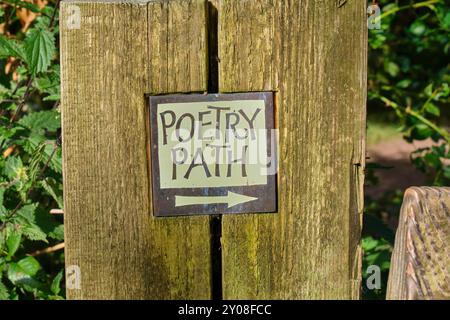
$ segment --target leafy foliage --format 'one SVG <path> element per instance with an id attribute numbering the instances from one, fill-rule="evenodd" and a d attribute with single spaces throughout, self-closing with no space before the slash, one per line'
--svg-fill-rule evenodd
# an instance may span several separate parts
<path id="1" fill-rule="evenodd" d="M 56 42 L 58 30 L 57 25 L 58 2 L 51 4 L 41 1 L 6 0 L 0 6 L 0 65 L 5 72 L 0 75 L 0 265 L 0 299 L 63 299 L 61 287 L 63 276 L 63 253 L 52 251 L 52 246 L 62 242 L 64 237 L 62 222 L 49 213 L 52 208 L 62 208 L 62 191 L 60 135 L 59 90 L 59 68 Z"/>
<path id="2" fill-rule="evenodd" d="M 434 146 L 419 150 L 412 155 L 412 160 L 418 169 L 429 174 L 430 182 L 436 185 L 447 185 L 450 181 L 450 169 L 446 160 L 450 159 L 450 154 L 448 146 L 450 142 L 450 135 L 447 129 L 443 124 L 448 115 L 448 108 L 450 104 L 450 43 L 449 39 L 450 27 L 450 6 L 445 0 L 429 0 L 415 3 L 408 1 L 381 1 L 383 8 L 381 19 L 381 30 L 371 30 L 369 40 L 371 50 L 369 64 L 369 106 L 373 108 L 387 107 L 393 110 L 401 124 L 401 129 L 407 141 L 431 139 L 435 142 Z"/>
<path id="3" fill-rule="evenodd" d="M 447 128 L 450 103 L 450 43 L 449 39 L 450 27 L 450 3 L 446 0 L 424 0 L 420 1 L 398 0 L 381 0 L 377 1 L 381 8 L 381 30 L 369 30 L 369 77 L 368 82 L 369 112 L 386 114 L 386 119 L 398 123 L 405 140 L 409 142 L 430 139 L 433 143 L 428 147 L 416 150 L 411 155 L 411 160 L 417 169 L 427 174 L 431 185 L 447 185 L 450 181 L 450 135 Z M 385 298 L 388 269 L 394 239 L 392 229 L 387 226 L 386 217 L 398 217 L 402 200 L 402 193 L 392 190 L 376 201 L 367 197 L 362 246 L 364 251 L 363 272 L 364 281 L 368 276 L 365 272 L 367 266 L 374 264 L 380 266 L 383 276 L 383 285 L 380 290 L 370 291 L 363 284 L 363 293 L 366 298 L 375 299 Z M 377 183 L 373 174 L 374 170 L 387 169 L 378 167 L 373 164 L 368 167 L 367 183 L 372 184 Z"/>

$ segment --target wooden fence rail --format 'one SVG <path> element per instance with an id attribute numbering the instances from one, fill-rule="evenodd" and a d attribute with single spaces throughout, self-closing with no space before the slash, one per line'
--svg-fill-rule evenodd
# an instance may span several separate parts
<path id="1" fill-rule="evenodd" d="M 401 211 L 394 249 L 391 261 L 391 267 L 388 284 L 387 299 L 397 300 L 436 299 L 450 299 L 450 188 L 413 187 L 406 191 Z"/>

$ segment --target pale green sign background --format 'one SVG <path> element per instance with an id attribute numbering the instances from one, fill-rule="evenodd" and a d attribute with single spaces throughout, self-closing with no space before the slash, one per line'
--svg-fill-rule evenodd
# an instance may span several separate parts
<path id="1" fill-rule="evenodd" d="M 265 109 L 264 100 L 238 100 L 236 101 L 218 101 L 157 104 L 159 167 L 161 189 L 176 188 L 197 188 L 267 185 L 267 143 Z M 242 173 L 242 163 L 238 160 L 245 157 L 246 162 L 245 166 L 246 176 Z M 231 175 L 227 176 L 229 168 Z M 250 130 L 252 124 L 254 131 Z M 224 110 L 217 108 L 229 108 Z M 207 172 L 211 174 L 209 178 Z"/>

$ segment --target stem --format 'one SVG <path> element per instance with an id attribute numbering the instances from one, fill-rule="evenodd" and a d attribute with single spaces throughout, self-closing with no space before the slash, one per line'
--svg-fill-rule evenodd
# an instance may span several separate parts
<path id="1" fill-rule="evenodd" d="M 413 116 L 429 127 L 434 130 L 444 138 L 449 145 L 450 143 L 450 136 L 448 132 L 444 129 L 442 129 L 437 126 L 433 123 L 415 111 L 410 109 L 405 109 L 405 112 Z"/>
<path id="2" fill-rule="evenodd" d="M 17 107 L 11 119 L 10 120 L 10 125 L 14 122 L 16 118 L 21 111 L 24 105 L 30 94 L 33 78 L 32 76 L 28 76 L 26 88 L 26 90 L 22 99 L 20 103 Z"/>
<path id="3" fill-rule="evenodd" d="M 31 256 L 36 256 L 48 253 L 51 253 L 59 250 L 64 249 L 65 245 L 65 243 L 64 242 L 55 245 L 51 247 L 46 248 L 41 250 L 38 250 L 28 255 Z"/>
<path id="4" fill-rule="evenodd" d="M 426 105 L 432 101 L 436 96 L 439 91 L 440 91 L 440 87 L 434 90 L 434 91 L 423 105 L 421 108 L 421 112 L 423 112 L 425 109 Z"/>
<path id="5" fill-rule="evenodd" d="M 438 170 L 435 177 L 433 181 L 433 185 L 438 185 L 438 182 L 442 174 L 442 169 L 440 170 Z"/>
<path id="6" fill-rule="evenodd" d="M 437 3 L 441 3 L 443 1 L 441 0 L 429 0 L 427 1 L 421 2 L 409 5 L 401 6 L 402 7 L 397 7 L 388 11 L 387 11 L 380 15 L 378 19 L 381 20 L 386 17 L 390 15 L 394 14 L 400 11 L 412 8 L 416 9 L 422 7 L 429 6 Z"/>
<path id="7" fill-rule="evenodd" d="M 445 139 L 448 144 L 450 144 L 450 134 L 444 129 L 440 128 L 436 125 L 427 119 L 425 118 L 417 112 L 409 108 L 406 108 L 402 107 L 395 102 L 385 97 L 381 96 L 379 96 L 380 99 L 389 106 L 393 107 L 396 111 L 401 111 L 414 117 L 435 131 Z"/>
<path id="8" fill-rule="evenodd" d="M 55 8 L 52 15 L 49 25 L 49 29 L 51 30 L 53 29 L 54 21 L 55 23 L 56 14 L 58 10 L 60 2 L 60 0 L 57 0 L 55 6 Z"/>

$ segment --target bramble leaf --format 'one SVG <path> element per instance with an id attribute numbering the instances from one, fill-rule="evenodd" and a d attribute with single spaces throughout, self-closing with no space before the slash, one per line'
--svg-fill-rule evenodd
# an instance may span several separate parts
<path id="1" fill-rule="evenodd" d="M 29 2 L 18 0 L 3 0 L 3 2 L 5 2 L 20 8 L 24 8 L 29 10 L 35 13 L 39 13 L 40 12 L 40 8 L 36 4 Z"/>
<path id="2" fill-rule="evenodd" d="M 0 58 L 4 58 L 13 57 L 26 61 L 26 55 L 24 49 L 20 43 L 14 40 L 9 39 L 2 35 L 0 35 Z"/>
<path id="3" fill-rule="evenodd" d="M 59 207 L 59 208 L 63 208 L 62 190 L 60 190 L 58 185 L 56 181 L 52 178 L 45 178 L 47 179 L 43 179 L 40 183 L 44 190 L 55 200 Z"/>
<path id="4" fill-rule="evenodd" d="M 4 171 L 7 177 L 11 179 L 11 180 L 16 179 L 21 179 L 26 174 L 26 170 L 24 167 L 20 157 L 13 156 L 9 156 L 11 157 L 8 157 L 5 163 L 5 166 Z"/>
<path id="5" fill-rule="evenodd" d="M 31 131 L 36 133 L 43 134 L 45 130 L 48 132 L 54 132 L 60 128 L 61 124 L 60 113 L 54 110 L 46 111 L 34 112 L 29 114 L 18 121 L 19 124 L 27 128 Z"/>
<path id="6" fill-rule="evenodd" d="M 53 34 L 49 31 L 45 29 L 41 28 L 36 28 L 30 30 L 25 41 L 25 51 L 30 70 L 32 74 L 36 74 L 47 70 L 54 55 L 56 51 L 55 44 L 55 39 Z"/>
<path id="7" fill-rule="evenodd" d="M 8 290 L 1 280 L 1 277 L 0 280 L 0 300 L 9 300 L 9 294 Z"/>
<path id="8" fill-rule="evenodd" d="M 440 111 L 439 107 L 434 104 L 430 102 L 428 102 L 425 106 L 425 110 L 430 114 L 439 117 L 440 115 Z"/>
<path id="9" fill-rule="evenodd" d="M 47 236 L 45 232 L 41 228 L 38 224 L 36 217 L 36 210 L 37 204 L 29 204 L 31 205 L 26 205 L 17 211 L 16 217 L 16 221 L 20 224 L 22 233 L 27 239 L 34 241 L 42 241 L 47 242 Z"/>
<path id="10" fill-rule="evenodd" d="M 50 288 L 52 293 L 56 295 L 57 295 L 60 293 L 61 289 L 61 281 L 63 277 L 64 273 L 64 269 L 57 274 L 53 280 Z"/>
<path id="11" fill-rule="evenodd" d="M 15 228 L 9 235 L 6 241 L 7 246 L 8 250 L 8 256 L 11 257 L 15 254 L 19 247 L 21 242 L 22 236 L 21 232 L 19 230 L 15 230 Z"/>
<path id="12" fill-rule="evenodd" d="M 18 262 L 18 264 L 25 273 L 30 276 L 35 276 L 37 273 L 41 268 L 40 264 L 39 263 L 34 257 L 30 256 L 27 257 L 22 259 Z"/>
<path id="13" fill-rule="evenodd" d="M 9 280 L 15 285 L 19 286 L 32 293 L 35 289 L 42 289 L 42 284 L 34 277 L 41 268 L 39 262 L 34 258 L 30 256 L 23 259 L 18 262 L 13 262 L 9 264 L 7 275 Z"/>

